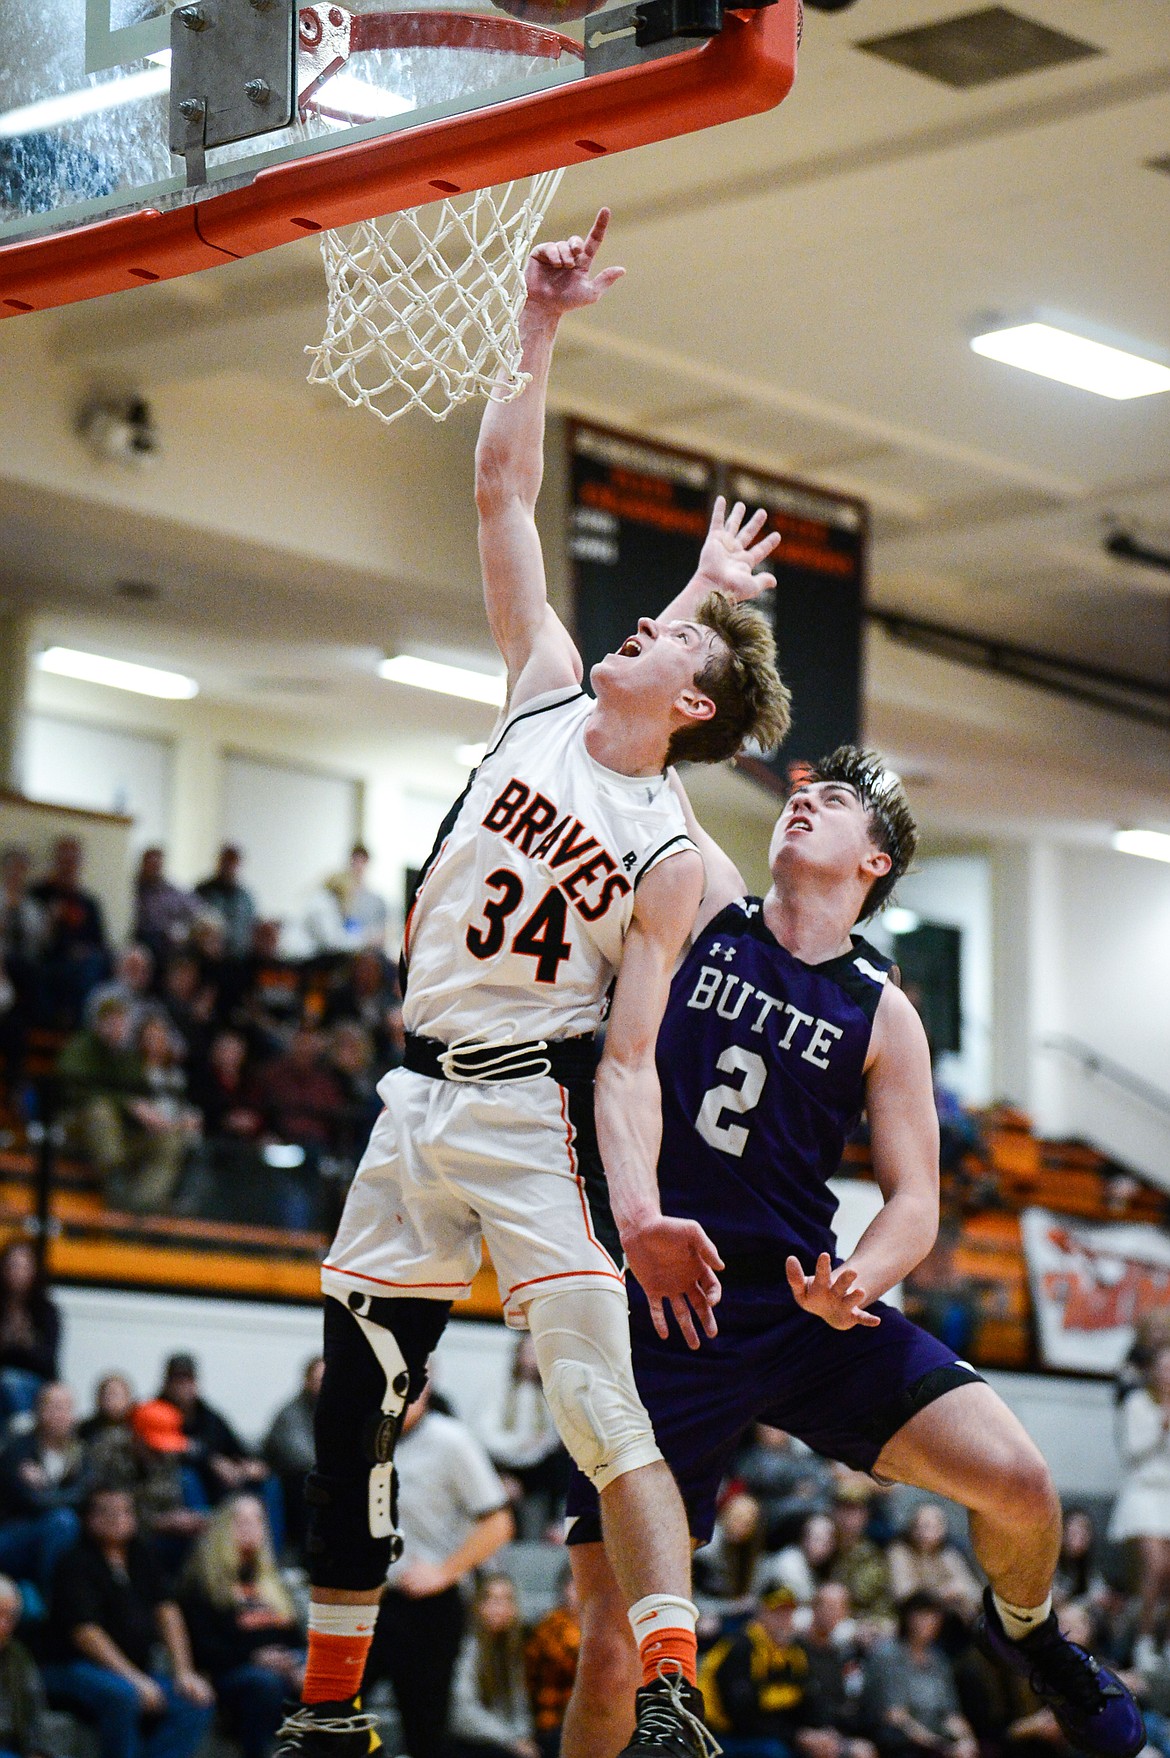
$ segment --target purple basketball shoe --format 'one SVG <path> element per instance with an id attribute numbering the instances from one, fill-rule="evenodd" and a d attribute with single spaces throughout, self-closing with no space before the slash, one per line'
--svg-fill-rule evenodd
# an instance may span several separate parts
<path id="1" fill-rule="evenodd" d="M 1137 1702 L 1116 1675 L 1060 1632 L 1055 1614 L 1018 1642 L 1006 1636 L 989 1587 L 984 1593 L 984 1610 L 976 1632 L 983 1651 L 1027 1679 L 1037 1696 L 1052 1710 L 1069 1743 L 1092 1758 L 1135 1758 L 1147 1742 L 1143 1717 Z"/>

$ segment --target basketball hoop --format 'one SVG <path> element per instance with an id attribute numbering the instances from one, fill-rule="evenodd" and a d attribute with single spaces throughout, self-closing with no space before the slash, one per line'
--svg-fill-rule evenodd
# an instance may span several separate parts
<path id="1" fill-rule="evenodd" d="M 440 421 L 473 396 L 512 400 L 529 380 L 520 369 L 519 315 L 524 303 L 524 265 L 563 172 L 555 170 L 468 193 L 436 178 L 441 201 L 322 234 L 321 245 L 328 291 L 328 321 L 322 343 L 305 349 L 311 358 L 310 383 L 330 383 L 351 406 L 369 409 L 388 425 L 414 407 Z M 447 69 L 432 63 L 428 101 L 436 102 L 435 80 L 449 79 L 453 98 L 466 83 L 457 58 L 468 54 L 515 58 L 518 73 L 536 62 L 585 57 L 581 44 L 566 36 L 507 17 L 438 11 L 352 15 L 335 6 L 317 5 L 300 11 L 301 121 L 313 133 L 374 118 L 361 111 L 361 81 L 337 82 L 355 53 L 434 50 Z"/>

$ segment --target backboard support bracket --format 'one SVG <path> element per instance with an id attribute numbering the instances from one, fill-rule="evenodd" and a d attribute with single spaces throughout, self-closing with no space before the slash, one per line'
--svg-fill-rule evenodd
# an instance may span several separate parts
<path id="1" fill-rule="evenodd" d="M 683 41 L 715 38 L 723 30 L 725 14 L 724 0 L 636 0 L 631 4 L 599 12 L 587 18 L 585 26 L 586 74 L 614 71 L 634 66 L 676 52 Z M 774 4 L 776 0 L 745 0 L 739 0 L 736 10 L 756 10 L 759 6 Z"/>
<path id="2" fill-rule="evenodd" d="M 171 14 L 170 150 L 185 160 L 188 187 L 202 186 L 206 181 L 206 150 L 283 129 L 291 123 L 295 99 L 296 69 L 296 0 L 193 0 Z"/>

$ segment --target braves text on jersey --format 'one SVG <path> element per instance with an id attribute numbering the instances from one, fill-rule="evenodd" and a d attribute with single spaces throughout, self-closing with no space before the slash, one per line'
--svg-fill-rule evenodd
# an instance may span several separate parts
<path id="1" fill-rule="evenodd" d="M 683 811 L 665 776 L 628 777 L 602 767 L 585 749 L 585 728 L 595 702 L 578 687 L 536 697 L 512 714 L 444 823 L 419 885 L 404 939 L 406 1030 L 443 1042 L 551 1040 L 595 1032 L 622 955 L 638 883 L 658 862 L 694 845 L 687 834 Z"/>

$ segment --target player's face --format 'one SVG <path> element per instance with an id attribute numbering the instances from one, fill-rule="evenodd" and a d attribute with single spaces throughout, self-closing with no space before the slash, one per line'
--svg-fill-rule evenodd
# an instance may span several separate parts
<path id="1" fill-rule="evenodd" d="M 599 700 L 623 701 L 646 712 L 659 708 L 667 714 L 682 696 L 701 697 L 694 684 L 695 677 L 722 646 L 719 635 L 704 625 L 689 621 L 658 622 L 643 617 L 635 633 L 629 636 L 617 651 L 606 656 L 591 671 L 591 682 Z"/>
<path id="2" fill-rule="evenodd" d="M 769 864 L 774 880 L 812 870 L 825 877 L 839 875 L 844 881 L 857 875 L 865 862 L 880 853 L 870 833 L 869 813 L 856 790 L 849 784 L 823 781 L 805 784 L 794 790 L 775 828 L 769 854 Z"/>

